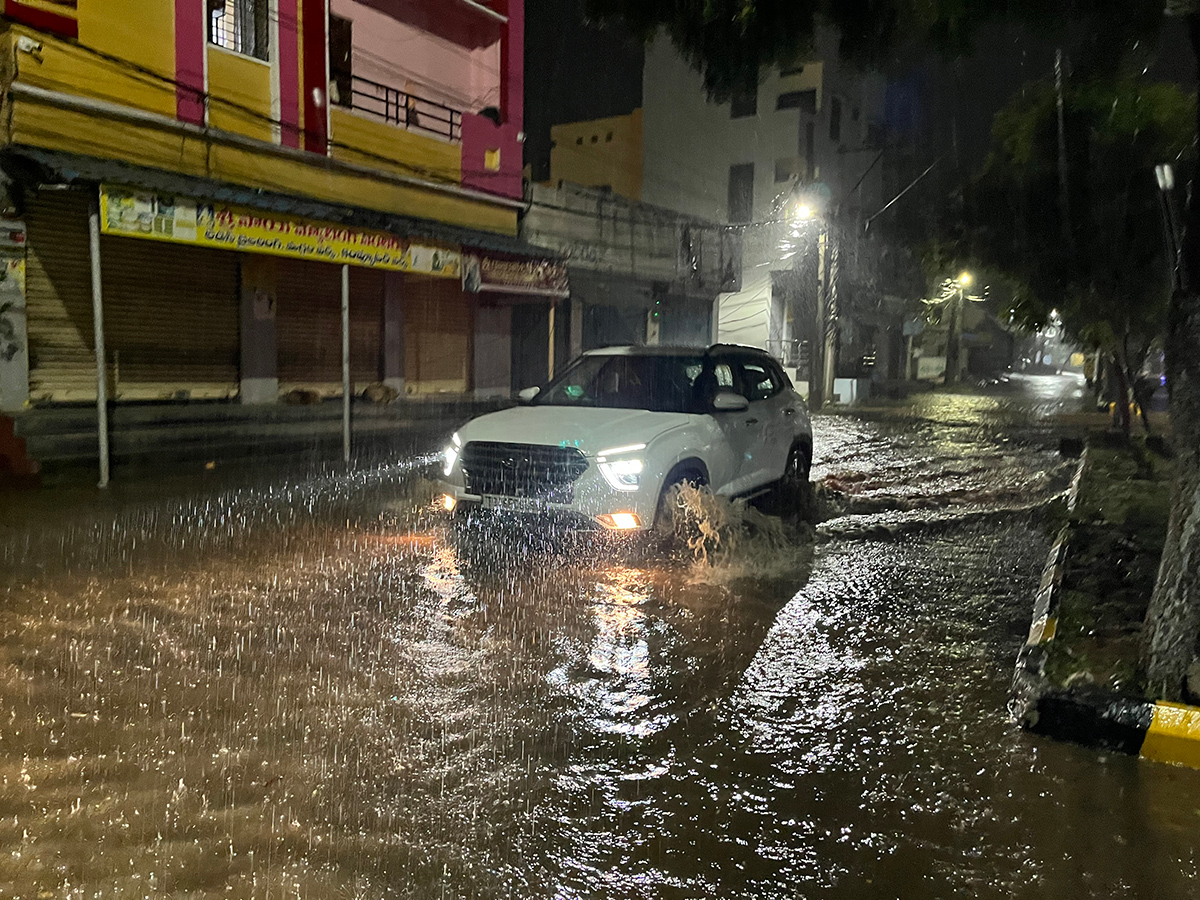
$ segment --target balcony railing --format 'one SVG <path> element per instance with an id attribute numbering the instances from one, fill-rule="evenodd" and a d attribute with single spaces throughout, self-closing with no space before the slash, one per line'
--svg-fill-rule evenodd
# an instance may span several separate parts
<path id="1" fill-rule="evenodd" d="M 348 92 L 343 91 L 339 99 L 341 105 L 350 107 L 406 129 L 422 131 L 437 135 L 453 142 L 461 141 L 462 113 L 446 105 L 363 78 L 354 75 Z"/>

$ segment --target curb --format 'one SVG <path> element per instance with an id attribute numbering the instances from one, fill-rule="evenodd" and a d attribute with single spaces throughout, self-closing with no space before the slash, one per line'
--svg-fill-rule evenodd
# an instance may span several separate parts
<path id="1" fill-rule="evenodd" d="M 1048 649 L 1057 632 L 1059 603 L 1064 568 L 1072 530 L 1069 524 L 1062 528 L 1050 550 L 1035 601 L 1029 636 L 1018 655 L 1008 709 L 1014 721 L 1029 732 L 1100 749 L 1122 752 L 1149 760 L 1200 768 L 1200 707 L 1150 701 L 1089 686 L 1058 688 L 1047 682 L 1044 670 Z M 1074 513 L 1087 460 L 1085 448 L 1067 495 L 1067 510 Z"/>

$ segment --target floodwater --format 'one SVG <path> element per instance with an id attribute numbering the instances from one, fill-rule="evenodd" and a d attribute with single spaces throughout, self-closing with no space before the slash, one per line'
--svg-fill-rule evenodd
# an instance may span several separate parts
<path id="1" fill-rule="evenodd" d="M 1048 544 L 1036 511 L 1069 480 L 1048 415 L 1075 402 L 1076 381 L 1029 378 L 980 396 L 929 396 L 886 413 L 819 417 L 816 469 L 827 518 L 812 535 L 731 526 L 706 562 L 656 559 L 589 545 L 564 548 L 519 530 L 490 545 L 452 538 L 421 501 L 422 458 L 370 471 L 171 497 L 36 497 L 24 514 L 11 504 L 0 537 L 0 898 L 203 898 L 1196 897 L 1200 774 L 1025 736 L 1006 719 L 1007 691 Z"/>

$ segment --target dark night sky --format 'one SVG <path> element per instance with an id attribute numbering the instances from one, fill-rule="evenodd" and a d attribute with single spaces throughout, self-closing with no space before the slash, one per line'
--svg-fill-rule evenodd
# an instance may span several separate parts
<path id="1" fill-rule="evenodd" d="M 617 27 L 598 28 L 584 22 L 584 0 L 526 0 L 526 130 L 525 161 L 532 166 L 535 180 L 549 178 L 550 127 L 556 124 L 626 114 L 641 105 L 643 56 L 640 44 Z"/>
<path id="2" fill-rule="evenodd" d="M 526 159 L 537 181 L 549 177 L 550 127 L 556 124 L 628 113 L 642 104 L 642 53 L 639 43 L 617 26 L 601 28 L 585 23 L 585 0 L 527 0 L 526 89 Z M 992 117 L 1025 82 L 1053 76 L 1055 43 L 1034 37 L 1014 27 L 994 27 L 977 38 L 974 56 L 950 64 L 928 55 L 921 63 L 902 67 L 905 73 L 894 80 L 915 105 L 903 111 L 916 131 L 908 136 L 924 147 L 929 160 L 944 153 L 951 169 L 955 155 L 953 136 L 957 136 L 957 159 L 965 174 L 979 169 L 990 147 Z M 1194 62 L 1180 21 L 1168 20 L 1148 76 L 1194 84 Z"/>
<path id="3" fill-rule="evenodd" d="M 944 62 L 931 56 L 921 65 L 912 69 L 909 77 L 922 87 L 920 126 L 927 144 L 946 154 L 951 163 L 955 152 L 952 136 L 957 131 L 959 160 L 964 170 L 974 172 L 982 165 L 990 148 L 993 116 L 1026 84 L 1036 80 L 1054 78 L 1055 41 L 1032 37 L 1024 30 L 1014 27 L 995 27 L 977 38 L 975 53 L 969 58 L 953 62 Z M 1157 47 L 1150 52 L 1148 79 L 1178 81 L 1190 90 L 1194 85 L 1194 61 L 1180 20 L 1167 20 Z M 1068 47 L 1068 72 L 1071 52 Z"/>

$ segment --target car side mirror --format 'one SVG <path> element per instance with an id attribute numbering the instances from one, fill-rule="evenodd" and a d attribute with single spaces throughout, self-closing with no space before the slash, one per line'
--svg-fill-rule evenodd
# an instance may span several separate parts
<path id="1" fill-rule="evenodd" d="M 530 403 L 540 392 L 540 387 L 534 386 L 522 390 L 518 392 L 517 397 L 518 401 L 522 403 Z"/>
<path id="2" fill-rule="evenodd" d="M 712 407 L 714 412 L 740 412 L 748 409 L 749 403 L 745 397 L 733 391 L 724 390 L 717 393 L 712 402 Z"/>

